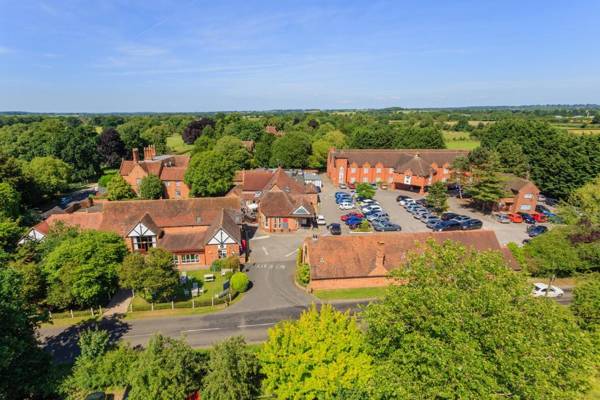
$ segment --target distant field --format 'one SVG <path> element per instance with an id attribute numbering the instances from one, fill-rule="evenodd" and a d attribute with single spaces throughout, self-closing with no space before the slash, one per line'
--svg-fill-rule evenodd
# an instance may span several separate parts
<path id="1" fill-rule="evenodd" d="M 570 134 L 579 135 L 600 135 L 600 127 L 592 125 L 582 128 L 580 124 L 574 124 L 568 123 L 570 124 L 553 124 L 554 127 L 561 129 L 566 129 Z"/>
<path id="2" fill-rule="evenodd" d="M 471 139 L 468 132 L 454 131 L 443 131 L 444 137 L 445 142 L 448 149 L 459 150 L 471 150 L 479 146 L 480 142 L 476 140 Z"/>
<path id="3" fill-rule="evenodd" d="M 189 145 L 183 142 L 181 135 L 177 134 L 167 138 L 167 146 L 176 154 L 184 154 L 189 153 L 193 149 L 193 145 Z"/>

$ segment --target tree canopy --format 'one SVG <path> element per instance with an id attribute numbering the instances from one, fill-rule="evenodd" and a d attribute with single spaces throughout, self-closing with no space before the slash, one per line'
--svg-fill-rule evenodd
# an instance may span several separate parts
<path id="1" fill-rule="evenodd" d="M 162 182 L 160 178 L 155 175 L 148 175 L 142 179 L 140 185 L 140 197 L 143 199 L 158 199 L 162 198 L 164 190 Z"/>
<path id="2" fill-rule="evenodd" d="M 121 200 L 130 199 L 136 197 L 136 195 L 131 186 L 125 180 L 120 174 L 114 174 L 110 179 L 107 185 L 107 189 L 108 199 L 113 201 L 117 200 Z"/>
<path id="3" fill-rule="evenodd" d="M 119 282 L 122 287 L 129 288 L 137 291 L 137 294 L 149 301 L 161 301 L 172 300 L 176 290 L 179 285 L 179 275 L 175 267 L 172 254 L 162 249 L 156 248 L 151 248 L 146 255 L 135 253 L 128 254 L 124 259 L 122 264 L 118 269 Z"/>

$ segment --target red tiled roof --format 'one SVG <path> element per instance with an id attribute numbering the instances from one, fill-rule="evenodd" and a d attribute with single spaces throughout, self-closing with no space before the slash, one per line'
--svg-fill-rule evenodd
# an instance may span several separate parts
<path id="1" fill-rule="evenodd" d="M 311 279 L 337 279 L 373 276 L 385 276 L 389 271 L 402 265 L 411 251 L 419 251 L 418 245 L 432 239 L 439 243 L 449 240 L 457 241 L 468 247 L 478 251 L 484 251 L 491 250 L 500 251 L 501 247 L 493 231 L 485 230 L 477 231 L 435 232 L 410 232 L 386 233 L 355 236 L 332 236 L 320 237 L 316 240 L 310 239 L 305 240 L 308 250 L 308 255 L 311 273 Z M 384 262 L 382 271 L 376 271 L 376 257 L 379 246 L 383 246 Z"/>
<path id="2" fill-rule="evenodd" d="M 48 233 L 51 226 L 58 222 L 61 222 L 67 225 L 75 226 L 85 230 L 88 229 L 99 229 L 102 222 L 102 214 L 99 212 L 87 212 L 79 212 L 64 214 L 55 214 L 51 215 L 45 220 L 34 226 L 34 229 L 44 234 Z"/>
<path id="3" fill-rule="evenodd" d="M 158 246 L 171 252 L 187 252 L 198 251 L 204 248 L 206 237 L 206 230 L 204 227 L 201 229 L 194 229 L 193 231 L 185 232 L 166 232 L 158 241 Z"/>
<path id="4" fill-rule="evenodd" d="M 264 189 L 271 179 L 273 175 L 273 172 L 266 170 L 256 169 L 258 170 L 250 170 L 242 171 L 242 187 L 243 191 L 260 191 Z"/>
<path id="5" fill-rule="evenodd" d="M 312 205 L 302 196 L 294 196 L 282 191 L 270 191 L 263 195 L 260 202 L 260 213 L 268 217 L 310 217 L 315 215 L 315 211 Z M 293 214 L 299 207 L 303 207 L 308 211 L 309 215 L 301 214 Z"/>
<path id="6" fill-rule="evenodd" d="M 183 181 L 184 179 L 187 168 L 185 167 L 163 167 L 162 171 L 159 178 L 163 181 Z"/>

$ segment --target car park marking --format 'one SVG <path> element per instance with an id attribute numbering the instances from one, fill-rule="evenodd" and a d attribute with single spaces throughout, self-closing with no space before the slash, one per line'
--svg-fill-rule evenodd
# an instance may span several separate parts
<path id="1" fill-rule="evenodd" d="M 249 324 L 243 325 L 239 325 L 236 327 L 242 329 L 245 328 L 255 327 L 268 326 L 274 325 L 277 323 L 273 322 L 269 322 L 269 323 Z"/>
<path id="2" fill-rule="evenodd" d="M 196 329 L 191 329 L 179 331 L 182 333 L 189 333 L 207 331 L 211 331 L 220 330 L 223 328 L 200 328 Z"/>
<path id="3" fill-rule="evenodd" d="M 264 250 L 265 255 L 269 255 L 269 253 L 265 247 L 263 245 L 262 247 L 263 252 Z"/>
<path id="4" fill-rule="evenodd" d="M 270 235 L 265 235 L 264 236 L 254 237 L 250 239 L 253 241 L 260 240 L 270 238 Z"/>
<path id="5" fill-rule="evenodd" d="M 297 254 L 298 250 L 296 250 L 298 249 L 294 250 L 291 252 L 285 255 L 285 257 L 289 257 L 295 254 Z"/>

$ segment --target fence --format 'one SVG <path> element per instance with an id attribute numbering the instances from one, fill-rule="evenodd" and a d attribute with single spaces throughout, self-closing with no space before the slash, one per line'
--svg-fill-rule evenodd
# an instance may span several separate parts
<path id="1" fill-rule="evenodd" d="M 62 319 L 66 318 L 87 317 L 94 317 L 102 315 L 105 309 L 100 307 L 96 308 L 92 308 L 84 310 L 70 310 L 58 312 L 49 312 L 49 316 L 51 320 Z"/>
<path id="2" fill-rule="evenodd" d="M 142 305 L 136 304 L 134 307 L 133 301 L 130 305 L 129 312 L 152 311 L 170 309 L 180 309 L 191 308 L 193 309 L 201 307 L 214 307 L 214 306 L 227 303 L 233 300 L 239 294 L 233 290 L 230 295 L 227 295 L 220 298 L 215 298 L 193 299 L 182 301 L 159 303 L 150 303 Z"/>

